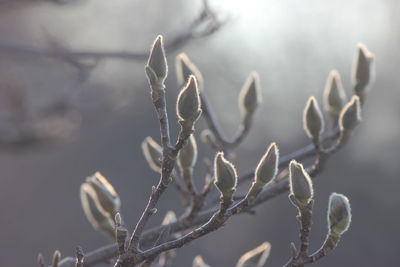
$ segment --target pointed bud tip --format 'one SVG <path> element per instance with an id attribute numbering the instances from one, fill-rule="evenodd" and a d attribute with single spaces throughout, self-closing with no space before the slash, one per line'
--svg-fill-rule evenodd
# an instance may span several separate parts
<path id="1" fill-rule="evenodd" d="M 255 181 L 261 182 L 261 183 L 265 184 L 271 181 L 275 178 L 278 171 L 279 159 L 279 150 L 275 142 L 274 142 L 272 143 L 271 143 L 266 152 L 261 159 L 255 170 Z"/>
<path id="2" fill-rule="evenodd" d="M 289 172 L 290 194 L 302 205 L 307 205 L 313 197 L 313 188 L 312 181 L 309 175 L 304 168 L 302 164 L 297 162 L 296 160 L 292 160 L 289 165 Z"/>
<path id="3" fill-rule="evenodd" d="M 260 87 L 260 81 L 259 76 L 257 72 L 253 71 L 243 86 L 239 95 L 239 106 L 242 112 L 242 114 L 250 114 L 254 113 L 258 106 L 262 101 L 262 99 Z"/>
<path id="4" fill-rule="evenodd" d="M 148 77 L 150 84 L 159 83 L 163 83 L 168 73 L 168 68 L 166 60 L 165 52 L 163 44 L 163 37 L 160 35 L 158 35 L 153 44 L 151 50 L 149 58 L 147 64 L 146 69 L 146 73 Z"/>
<path id="5" fill-rule="evenodd" d="M 180 92 L 178 96 L 177 105 L 177 115 L 181 121 L 185 121 L 196 122 L 199 117 L 201 113 L 199 92 L 196 78 L 194 75 L 190 75 L 188 81 L 186 85 Z"/>
<path id="6" fill-rule="evenodd" d="M 319 140 L 321 134 L 322 134 L 324 127 L 324 121 L 322 113 L 317 102 L 317 101 L 314 96 L 311 96 L 308 100 L 303 112 L 303 126 L 305 131 L 310 138 L 315 140 Z"/>
<path id="7" fill-rule="evenodd" d="M 323 100 L 324 108 L 333 115 L 337 116 L 343 107 L 345 103 L 346 97 L 339 73 L 335 70 L 332 70 L 329 75 L 327 80 L 323 94 Z"/>
<path id="8" fill-rule="evenodd" d="M 237 180 L 237 173 L 235 168 L 233 164 L 226 159 L 225 158 L 223 152 L 218 152 L 216 155 L 214 163 L 215 179 L 215 184 L 222 194 L 223 195 L 231 195 L 236 190 Z"/>
<path id="9" fill-rule="evenodd" d="M 349 132 L 353 130 L 361 121 L 361 108 L 360 99 L 358 96 L 354 95 L 349 103 L 348 102 L 342 110 L 339 117 L 339 125 L 340 129 L 343 133 L 345 131 Z"/>

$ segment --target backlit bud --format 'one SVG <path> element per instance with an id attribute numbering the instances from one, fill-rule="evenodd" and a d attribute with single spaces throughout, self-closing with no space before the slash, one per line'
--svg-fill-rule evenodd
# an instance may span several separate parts
<path id="1" fill-rule="evenodd" d="M 196 77 L 199 87 L 200 91 L 203 87 L 203 78 L 201 73 L 198 69 L 190 60 L 185 53 L 181 53 L 177 56 L 176 60 L 177 78 L 177 79 L 179 86 L 183 86 L 188 82 L 190 75 L 194 75 Z"/>
<path id="2" fill-rule="evenodd" d="M 236 267 L 260 267 L 265 266 L 265 264 L 268 258 L 270 253 L 271 247 L 270 243 L 266 242 L 265 242 L 261 244 L 261 245 L 250 251 L 249 251 L 243 255 L 242 255 L 237 264 Z"/>
<path id="3" fill-rule="evenodd" d="M 145 157 L 145 158 L 152 170 L 159 173 L 161 172 L 161 167 L 162 149 L 160 145 L 152 138 L 150 137 L 146 137 L 141 146 L 142 146 L 142 151 Z"/>
<path id="4" fill-rule="evenodd" d="M 61 258 L 61 254 L 60 251 L 56 250 L 53 255 L 52 262 L 52 267 L 58 267 L 58 264 Z"/>
<path id="5" fill-rule="evenodd" d="M 350 132 L 360 123 L 361 119 L 361 112 L 360 101 L 358 96 L 354 96 L 351 100 L 342 110 L 339 117 L 339 125 L 341 132 L 345 131 Z"/>
<path id="6" fill-rule="evenodd" d="M 307 102 L 306 106 L 303 113 L 303 125 L 304 129 L 309 137 L 315 141 L 318 141 L 321 134 L 322 134 L 324 127 L 324 122 L 323 118 L 322 113 L 315 98 L 312 95 Z"/>
<path id="7" fill-rule="evenodd" d="M 178 154 L 177 162 L 179 167 L 183 169 L 193 168 L 197 159 L 197 154 L 198 154 L 196 141 L 193 135 L 193 133 L 186 141 L 184 146 L 180 150 Z"/>
<path id="8" fill-rule="evenodd" d="M 215 176 L 215 184 L 218 189 L 221 193 L 224 198 L 231 198 L 233 194 L 236 189 L 237 179 L 237 175 L 236 170 L 232 163 L 225 159 L 222 152 L 218 152 L 215 158 L 214 164 Z"/>
<path id="9" fill-rule="evenodd" d="M 339 73 L 335 70 L 332 70 L 329 75 L 328 79 L 326 83 L 323 95 L 323 102 L 325 110 L 332 114 L 337 115 L 338 115 L 341 110 L 345 104 L 346 98 L 345 92 L 343 87 Z"/>
<path id="10" fill-rule="evenodd" d="M 206 264 L 203 259 L 200 255 L 199 255 L 195 257 L 193 261 L 192 267 L 210 267 L 210 265 Z"/>
<path id="11" fill-rule="evenodd" d="M 180 120 L 183 121 L 195 122 L 199 117 L 201 113 L 200 105 L 200 101 L 198 88 L 196 78 L 192 75 L 189 80 L 185 87 L 181 91 L 178 96 L 177 105 L 177 114 Z"/>
<path id="12" fill-rule="evenodd" d="M 304 169 L 302 164 L 298 163 L 294 160 L 292 160 L 289 165 L 289 173 L 290 189 L 290 193 L 297 202 L 292 204 L 307 205 L 313 197 L 313 190 L 312 181 L 309 175 Z"/>
<path id="13" fill-rule="evenodd" d="M 358 45 L 357 53 L 355 58 L 354 63 L 352 74 L 352 81 L 354 86 L 361 87 L 366 87 L 369 83 L 372 77 L 373 73 L 373 61 L 374 57 L 373 55 L 367 48 L 364 44 L 360 43 Z"/>
<path id="14" fill-rule="evenodd" d="M 154 42 L 151 51 L 146 67 L 146 73 L 150 84 L 152 85 L 156 83 L 162 84 L 167 76 L 168 70 L 166 58 L 164 49 L 163 44 L 163 39 L 161 35 L 159 35 Z"/>
<path id="15" fill-rule="evenodd" d="M 351 210 L 348 198 L 341 194 L 336 193 L 332 193 L 329 198 L 328 215 L 328 224 L 329 230 L 331 234 L 340 235 L 347 231 L 351 222 Z"/>
<path id="16" fill-rule="evenodd" d="M 111 184 L 107 180 L 107 179 L 98 172 L 91 176 L 86 178 L 86 183 L 90 185 L 96 193 L 98 205 L 100 211 L 105 215 L 111 216 L 110 215 L 114 216 L 113 214 L 120 209 L 120 199 L 118 195 Z"/>
<path id="17" fill-rule="evenodd" d="M 239 105 L 243 115 L 249 114 L 253 114 L 256 109 L 261 102 L 261 95 L 259 81 L 259 77 L 257 73 L 253 72 L 243 86 L 239 96 Z"/>
<path id="18" fill-rule="evenodd" d="M 279 151 L 276 145 L 276 143 L 272 143 L 269 147 L 264 155 L 261 159 L 255 171 L 255 181 L 258 182 L 265 184 L 274 179 L 276 175 L 278 170 L 279 156 Z"/>

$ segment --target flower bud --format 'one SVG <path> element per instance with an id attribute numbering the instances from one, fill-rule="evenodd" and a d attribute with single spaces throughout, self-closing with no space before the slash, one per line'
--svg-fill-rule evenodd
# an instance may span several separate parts
<path id="1" fill-rule="evenodd" d="M 182 87 L 183 86 L 188 82 L 190 76 L 193 75 L 195 76 L 199 85 L 199 89 L 202 90 L 203 86 L 203 78 L 201 73 L 198 69 L 190 60 L 185 53 L 181 53 L 177 56 L 176 61 L 177 77 L 178 85 Z"/>
<path id="2" fill-rule="evenodd" d="M 200 255 L 199 255 L 195 257 L 193 261 L 192 267 L 210 267 L 210 265 L 206 264 L 203 259 Z"/>
<path id="3" fill-rule="evenodd" d="M 96 199 L 99 209 L 104 215 L 109 216 L 115 214 L 120 208 L 120 199 L 118 195 L 111 184 L 107 181 L 108 180 L 97 171 L 94 175 L 86 178 L 86 183 L 92 187 L 96 194 Z"/>
<path id="4" fill-rule="evenodd" d="M 307 205 L 313 197 L 313 190 L 312 181 L 309 175 L 304 169 L 302 164 L 298 163 L 294 160 L 292 160 L 289 165 L 289 173 L 290 189 L 290 193 L 297 202 L 292 204 Z"/>
<path id="5" fill-rule="evenodd" d="M 222 152 L 217 152 L 214 163 L 215 177 L 215 184 L 218 189 L 221 193 L 223 198 L 231 198 L 233 194 L 236 189 L 237 181 L 237 175 L 235 167 L 232 163 L 225 159 Z"/>
<path id="6" fill-rule="evenodd" d="M 345 104 L 346 97 L 339 73 L 335 70 L 332 70 L 330 73 L 326 83 L 323 95 L 323 102 L 325 110 L 334 115 L 338 115 Z"/>
<path id="7" fill-rule="evenodd" d="M 159 35 L 154 42 L 152 47 L 148 61 L 146 67 L 146 73 L 150 84 L 152 85 L 156 83 L 162 84 L 167 76 L 168 70 L 166 58 L 164 49 L 163 44 L 163 39 L 161 35 Z"/>
<path id="8" fill-rule="evenodd" d="M 373 73 L 373 61 L 374 57 L 372 53 L 368 51 L 367 47 L 363 44 L 359 42 L 357 53 L 354 61 L 354 65 L 352 73 L 352 81 L 354 86 L 357 87 L 366 87 L 369 83 L 372 77 Z"/>
<path id="9" fill-rule="evenodd" d="M 201 113 L 199 93 L 196 78 L 192 75 L 191 75 L 187 84 L 181 91 L 178 96 L 177 105 L 177 114 L 180 120 L 183 121 L 195 122 L 199 117 Z"/>
<path id="10" fill-rule="evenodd" d="M 309 137 L 315 141 L 318 141 L 321 134 L 322 134 L 324 127 L 324 122 L 323 118 L 322 113 L 315 98 L 312 95 L 307 102 L 306 106 L 303 113 L 303 125 L 304 129 Z"/>
<path id="11" fill-rule="evenodd" d="M 52 262 L 52 267 L 58 267 L 58 264 L 61 258 L 61 254 L 60 251 L 56 250 L 53 255 Z"/>
<path id="12" fill-rule="evenodd" d="M 255 171 L 255 181 L 258 182 L 265 184 L 269 182 L 274 179 L 276 175 L 278 170 L 279 156 L 279 151 L 276 145 L 276 143 L 272 143 L 269 147 L 264 155 L 261 159 Z"/>
<path id="13" fill-rule="evenodd" d="M 339 123 L 340 131 L 343 132 L 345 131 L 350 132 L 360 123 L 361 119 L 361 113 L 360 100 L 358 96 L 353 96 L 353 97 L 350 102 L 346 104 L 346 105 L 342 110 L 339 117 Z"/>
<path id="14" fill-rule="evenodd" d="M 152 138 L 149 136 L 147 137 L 146 137 L 142 143 L 142 151 L 146 160 L 151 168 L 153 170 L 158 173 L 162 172 L 161 171 L 161 167 L 162 163 L 161 164 L 162 153 L 162 149 L 160 145 Z"/>
<path id="15" fill-rule="evenodd" d="M 261 97 L 259 77 L 257 73 L 253 72 L 243 86 L 241 91 L 239 95 L 239 106 L 241 110 L 243 115 L 249 114 L 253 114 L 256 109 L 263 99 Z"/>
<path id="16" fill-rule="evenodd" d="M 121 216 L 119 212 L 117 212 L 115 216 L 115 222 L 116 226 L 120 226 L 122 222 L 122 220 Z"/>
<path id="17" fill-rule="evenodd" d="M 45 266 L 44 259 L 42 253 L 39 253 L 37 259 L 37 261 L 40 267 L 44 267 Z"/>
<path id="18" fill-rule="evenodd" d="M 103 214 L 103 213 L 98 206 L 99 201 L 97 199 L 97 195 L 93 188 L 87 183 L 82 183 L 80 190 L 80 194 L 81 204 L 84 212 L 88 220 L 92 226 L 96 230 L 101 231 L 109 236 L 114 237 L 114 224 L 113 220 L 110 216 Z"/>
<path id="19" fill-rule="evenodd" d="M 196 162 L 197 158 L 197 154 L 198 154 L 196 141 L 192 133 L 189 138 L 186 141 L 184 145 L 180 150 L 178 154 L 177 161 L 178 166 L 182 169 L 184 169 L 193 168 Z"/>
<path id="20" fill-rule="evenodd" d="M 173 223 L 177 221 L 177 219 L 176 215 L 174 211 L 171 210 L 167 212 L 162 222 L 162 225 L 167 225 L 171 223 Z"/>
<path id="21" fill-rule="evenodd" d="M 340 235 L 347 231 L 351 222 L 351 210 L 348 198 L 341 194 L 336 193 L 332 193 L 329 198 L 328 215 L 328 225 L 330 234 Z"/>
<path id="22" fill-rule="evenodd" d="M 268 258 L 270 253 L 271 247 L 270 243 L 266 242 L 265 242 L 261 244 L 261 245 L 250 251 L 249 251 L 243 255 L 242 255 L 237 264 L 236 267 L 260 267 L 264 266 Z"/>

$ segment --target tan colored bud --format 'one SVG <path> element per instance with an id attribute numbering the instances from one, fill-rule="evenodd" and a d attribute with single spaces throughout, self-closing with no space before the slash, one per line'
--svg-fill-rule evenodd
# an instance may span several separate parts
<path id="1" fill-rule="evenodd" d="M 94 229 L 103 232 L 109 236 L 114 237 L 114 223 L 111 217 L 107 215 L 103 214 L 103 212 L 99 209 L 98 205 L 99 201 L 97 199 L 97 195 L 93 188 L 87 183 L 83 183 L 80 188 L 80 194 L 81 204 L 84 212 L 88 220 L 91 224 Z"/>
<path id="2" fill-rule="evenodd" d="M 180 120 L 183 121 L 195 122 L 199 117 L 201 113 L 200 104 L 200 100 L 198 88 L 196 78 L 192 75 L 189 80 L 186 86 L 181 91 L 178 96 L 177 105 L 177 114 Z"/>
<path id="3" fill-rule="evenodd" d="M 335 70 L 332 70 L 330 73 L 326 83 L 323 95 L 323 102 L 325 110 L 332 114 L 337 115 L 339 114 L 345 104 L 346 98 L 345 92 L 343 87 L 339 73 Z"/>
<path id="4" fill-rule="evenodd" d="M 256 109 L 261 102 L 262 100 L 261 92 L 260 87 L 259 77 L 258 73 L 254 72 L 253 72 L 243 86 L 241 91 L 239 95 L 239 106 L 243 115 L 248 114 L 253 114 Z"/>
<path id="5" fill-rule="evenodd" d="M 324 127 L 324 121 L 321 110 L 320 109 L 316 100 L 315 97 L 311 96 L 307 102 L 306 106 L 303 113 L 303 125 L 304 129 L 309 137 L 315 141 L 319 140 L 321 134 L 322 134 Z"/>
<path id="6" fill-rule="evenodd" d="M 111 184 L 107 180 L 105 177 L 100 174 L 100 172 L 96 172 L 95 174 L 91 176 L 86 178 L 86 183 L 90 185 L 96 193 L 97 198 L 95 199 L 98 203 L 98 207 L 103 214 L 107 216 L 114 215 L 120 208 L 121 202 L 120 204 L 120 199 L 118 195 Z"/>
<path id="7" fill-rule="evenodd" d="M 279 151 L 277 146 L 276 143 L 272 143 L 269 147 L 264 155 L 261 159 L 255 171 L 255 181 L 258 182 L 265 184 L 269 182 L 274 179 L 276 175 L 278 170 L 279 156 Z"/>
<path id="8" fill-rule="evenodd" d="M 162 225 L 168 225 L 168 224 L 176 222 L 177 218 L 175 212 L 171 210 L 167 212 L 162 222 Z"/>
<path id="9" fill-rule="evenodd" d="M 222 152 L 217 152 L 214 163 L 215 177 L 215 184 L 218 189 L 221 193 L 223 197 L 230 198 L 233 194 L 236 189 L 237 181 L 237 175 L 235 167 L 232 163 L 225 159 Z"/>
<path id="10" fill-rule="evenodd" d="M 203 259 L 200 255 L 199 255 L 195 257 L 193 261 L 192 267 L 210 267 L 210 265 L 206 264 Z"/>
<path id="11" fill-rule="evenodd" d="M 197 67 L 193 64 L 185 53 L 181 53 L 177 56 L 176 60 L 177 78 L 177 79 L 179 86 L 183 86 L 188 82 L 190 75 L 194 75 L 196 77 L 199 87 L 201 91 L 203 87 L 203 78 L 201 73 Z"/>
<path id="12" fill-rule="evenodd" d="M 302 164 L 298 163 L 294 160 L 292 160 L 289 165 L 289 173 L 290 189 L 290 193 L 296 200 L 299 204 L 303 205 L 307 205 L 313 197 L 313 188 L 312 181 L 309 175 L 304 169 Z M 292 203 L 295 204 L 297 203 Z"/>
<path id="13" fill-rule="evenodd" d="M 237 264 L 236 267 L 261 267 L 265 266 L 265 264 L 270 254 L 271 247 L 270 243 L 266 242 L 265 242 L 261 244 L 261 245 L 250 251 L 249 251 L 243 255 L 242 255 Z"/>
<path id="14" fill-rule="evenodd" d="M 153 170 L 158 173 L 162 172 L 161 171 L 161 167 L 162 163 L 161 164 L 162 154 L 162 149 L 160 145 L 152 138 L 149 136 L 147 137 L 146 137 L 142 143 L 141 148 L 142 146 L 142 151 L 146 160 L 151 168 Z"/>
<path id="15" fill-rule="evenodd" d="M 146 67 L 146 73 L 148 78 L 151 85 L 155 83 L 162 84 L 167 76 L 168 70 L 166 58 L 163 43 L 163 39 L 161 35 L 159 35 L 154 42 L 152 47 L 148 61 Z"/>
<path id="16" fill-rule="evenodd" d="M 184 169 L 193 168 L 196 162 L 197 158 L 197 154 L 198 154 L 196 141 L 192 133 L 185 143 L 185 145 L 180 150 L 178 154 L 177 161 L 178 166 L 182 169 Z"/>
<path id="17" fill-rule="evenodd" d="M 350 225 L 351 221 L 351 210 L 349 201 L 347 197 L 341 194 L 336 193 L 332 193 L 329 198 L 328 213 L 328 224 L 329 230 L 331 234 L 340 235 L 347 231 Z"/>
<path id="18" fill-rule="evenodd" d="M 341 132 L 346 132 L 344 131 L 350 132 L 360 123 L 361 119 L 361 111 L 360 100 L 358 96 L 353 96 L 353 97 L 350 102 L 346 104 L 346 105 L 342 110 L 339 117 L 339 125 Z"/>

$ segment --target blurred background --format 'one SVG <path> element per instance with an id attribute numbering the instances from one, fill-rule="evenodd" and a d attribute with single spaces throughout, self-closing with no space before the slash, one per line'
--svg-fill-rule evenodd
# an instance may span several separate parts
<path id="1" fill-rule="evenodd" d="M 175 101 L 178 91 L 174 62 L 178 52 L 185 52 L 203 73 L 206 92 L 226 136 L 232 137 L 240 121 L 237 98 L 242 85 L 253 70 L 260 72 L 263 104 L 256 113 L 254 125 L 249 135 L 236 151 L 233 161 L 240 173 L 254 168 L 270 142 L 277 142 L 282 156 L 310 143 L 302 128 L 302 112 L 309 95 L 315 95 L 319 102 L 330 70 L 338 69 L 349 97 L 351 93 L 350 71 L 358 42 L 363 42 L 375 56 L 376 79 L 363 110 L 363 121 L 348 145 L 329 160 L 325 170 L 315 182 L 315 204 L 311 237 L 311 250 L 319 248 L 327 232 L 326 215 L 329 193 L 339 192 L 349 196 L 353 212 L 353 223 L 335 251 L 314 265 L 319 266 L 398 266 L 399 211 L 400 105 L 399 83 L 400 43 L 399 21 L 400 2 L 395 0 L 310 1 L 254 0 L 210 0 L 209 4 L 223 26 L 208 18 L 196 23 L 203 7 L 201 0 L 141 1 L 116 0 L 111 1 L 77 0 L 73 1 L 1 1 L 0 6 L 0 222 L 0 266 L 35 266 L 37 253 L 42 252 L 48 261 L 56 248 L 65 256 L 73 255 L 75 246 L 80 244 L 86 252 L 109 243 L 106 237 L 92 229 L 80 206 L 79 187 L 86 177 L 98 171 L 107 177 L 121 197 L 123 216 L 132 228 L 136 222 L 157 179 L 143 158 L 140 145 L 147 135 L 159 140 L 158 127 L 143 69 L 150 46 L 157 34 L 163 34 L 168 45 L 169 76 L 166 84 L 172 133 L 175 137 L 178 129 L 175 113 Z M 225 227 L 178 250 L 175 266 L 191 266 L 192 259 L 199 254 L 212 266 L 233 266 L 242 254 L 268 240 L 273 246 L 267 266 L 281 266 L 290 258 L 289 243 L 298 241 L 296 211 L 284 194 L 258 207 L 256 216 L 242 215 L 232 217 Z M 166 211 L 172 209 L 181 214 L 184 208 L 172 187 L 160 200 L 158 214 L 150 220 L 149 226 L 158 225 Z M 201 157 L 213 157 L 214 151 L 202 144 L 199 148 Z M 202 165 L 199 161 L 195 176 L 202 180 Z M 205 125 L 201 119 L 197 126 L 196 138 Z"/>

